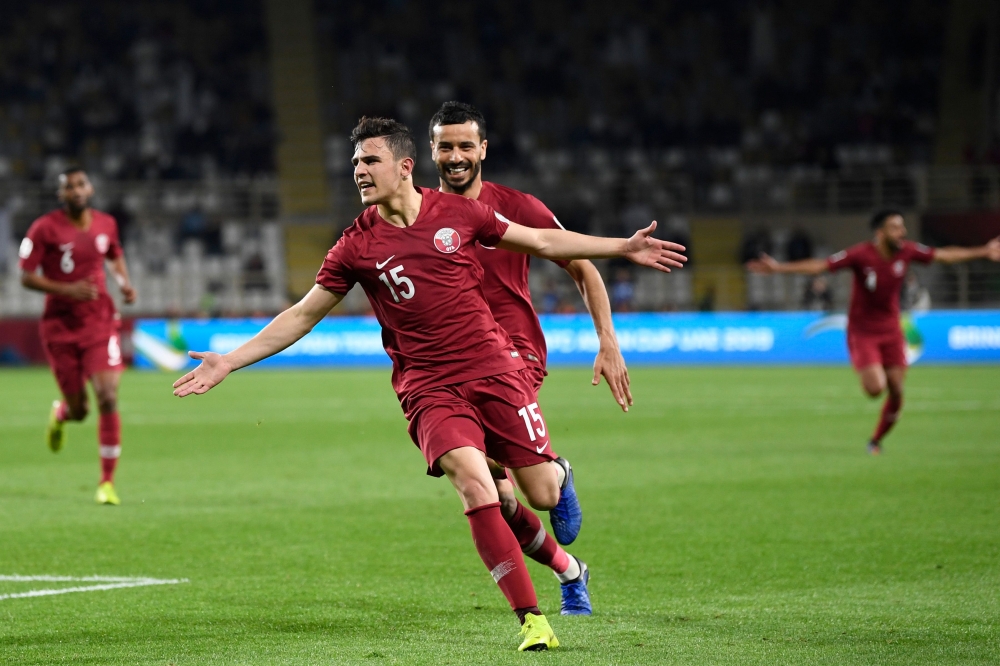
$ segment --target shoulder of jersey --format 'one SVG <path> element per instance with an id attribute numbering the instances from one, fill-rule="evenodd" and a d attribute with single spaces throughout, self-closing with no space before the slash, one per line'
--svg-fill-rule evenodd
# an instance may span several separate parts
<path id="1" fill-rule="evenodd" d="M 517 203 L 536 200 L 536 197 L 528 193 L 503 185 L 490 181 L 484 181 L 484 190 L 487 186 L 493 190 L 492 195 L 508 203 Z"/>

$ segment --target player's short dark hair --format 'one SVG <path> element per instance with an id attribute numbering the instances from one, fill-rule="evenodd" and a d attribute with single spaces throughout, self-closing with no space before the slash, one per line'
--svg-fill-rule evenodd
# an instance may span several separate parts
<path id="1" fill-rule="evenodd" d="M 83 167 L 77 166 L 74 166 L 67 168 L 60 172 L 59 177 L 60 181 L 65 178 L 67 178 L 71 175 L 78 173 L 84 173 L 86 176 L 86 171 Z"/>
<path id="2" fill-rule="evenodd" d="M 904 217 L 902 212 L 896 209 L 884 209 L 875 213 L 870 220 L 870 226 L 872 230 L 880 230 L 888 218 L 895 216 Z"/>
<path id="3" fill-rule="evenodd" d="M 416 160 L 417 155 L 415 141 L 408 127 L 394 119 L 379 117 L 370 117 L 363 116 L 351 133 L 350 140 L 355 149 L 365 140 L 378 137 L 385 137 L 387 145 L 396 160 L 408 157 Z"/>
<path id="4" fill-rule="evenodd" d="M 486 140 L 486 120 L 482 113 L 473 105 L 456 101 L 449 101 L 442 104 L 440 108 L 431 118 L 428 130 L 430 138 L 433 142 L 434 132 L 434 127 L 438 125 L 444 125 L 463 124 L 470 121 L 477 123 L 480 140 Z"/>

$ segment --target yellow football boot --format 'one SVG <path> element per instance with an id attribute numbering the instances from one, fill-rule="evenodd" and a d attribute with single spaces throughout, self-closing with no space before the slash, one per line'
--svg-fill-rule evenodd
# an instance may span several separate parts
<path id="1" fill-rule="evenodd" d="M 109 481 L 105 481 L 99 485 L 95 497 L 95 502 L 99 504 L 120 505 L 121 501 L 117 495 L 112 483 Z"/>
<path id="2" fill-rule="evenodd" d="M 56 400 L 53 403 L 46 432 L 46 438 L 47 444 L 51 451 L 55 453 L 59 452 L 62 448 L 66 439 L 66 434 L 63 421 L 59 421 L 57 417 L 60 401 Z"/>
<path id="3" fill-rule="evenodd" d="M 530 613 L 525 615 L 525 619 L 520 631 L 523 640 L 517 651 L 536 651 L 552 649 L 559 647 L 559 642 L 544 615 L 535 615 Z"/>

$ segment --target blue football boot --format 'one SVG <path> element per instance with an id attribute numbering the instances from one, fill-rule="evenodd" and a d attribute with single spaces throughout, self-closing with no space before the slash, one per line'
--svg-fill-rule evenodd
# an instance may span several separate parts
<path id="1" fill-rule="evenodd" d="M 582 526 L 582 510 L 579 504 L 574 485 L 572 469 L 568 461 L 560 457 L 554 461 L 564 469 L 565 475 L 558 504 L 550 512 L 550 521 L 555 538 L 562 545 L 569 545 L 576 539 Z"/>
<path id="2" fill-rule="evenodd" d="M 561 615 L 592 615 L 592 607 L 588 589 L 589 579 L 589 569 L 583 561 L 574 557 L 580 566 L 581 572 L 579 577 L 571 581 L 561 584 L 561 593 L 562 597 L 561 610 Z"/>

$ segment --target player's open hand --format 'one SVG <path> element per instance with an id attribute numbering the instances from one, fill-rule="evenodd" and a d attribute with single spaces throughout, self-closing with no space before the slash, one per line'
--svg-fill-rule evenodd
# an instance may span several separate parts
<path id="1" fill-rule="evenodd" d="M 66 284 L 63 288 L 63 294 L 71 298 L 82 301 L 87 301 L 96 299 L 99 294 L 98 287 L 91 279 L 86 279 Z"/>
<path id="2" fill-rule="evenodd" d="M 617 346 L 612 348 L 602 345 L 594 363 L 594 376 L 591 385 L 598 386 L 602 375 L 606 380 L 613 396 L 624 412 L 628 412 L 629 407 L 633 405 L 633 400 L 630 390 L 630 380 L 625 362 Z"/>
<path id="3" fill-rule="evenodd" d="M 778 262 L 772 257 L 765 253 L 761 253 L 758 259 L 747 262 L 746 268 L 753 273 L 766 274 L 772 274 L 777 272 Z"/>
<path id="4" fill-rule="evenodd" d="M 134 304 L 137 298 L 137 293 L 135 289 L 129 284 L 125 284 L 120 287 L 123 298 L 125 304 Z"/>
<path id="5" fill-rule="evenodd" d="M 232 370 L 229 364 L 222 355 L 212 352 L 197 352 L 192 351 L 188 353 L 191 358 L 202 361 L 200 365 L 174 382 L 173 387 L 175 396 L 182 397 L 192 394 L 203 394 L 223 381 Z"/>
<path id="6" fill-rule="evenodd" d="M 987 252 L 986 257 L 991 261 L 996 262 L 1000 262 L 1000 235 L 986 243 L 986 250 Z"/>
<path id="7" fill-rule="evenodd" d="M 652 235 L 657 226 L 657 222 L 653 221 L 650 226 L 637 232 L 627 241 L 624 257 L 636 264 L 653 268 L 665 272 L 671 272 L 671 267 L 682 268 L 687 259 L 681 252 L 687 250 L 684 246 L 674 243 L 653 238 Z"/>

